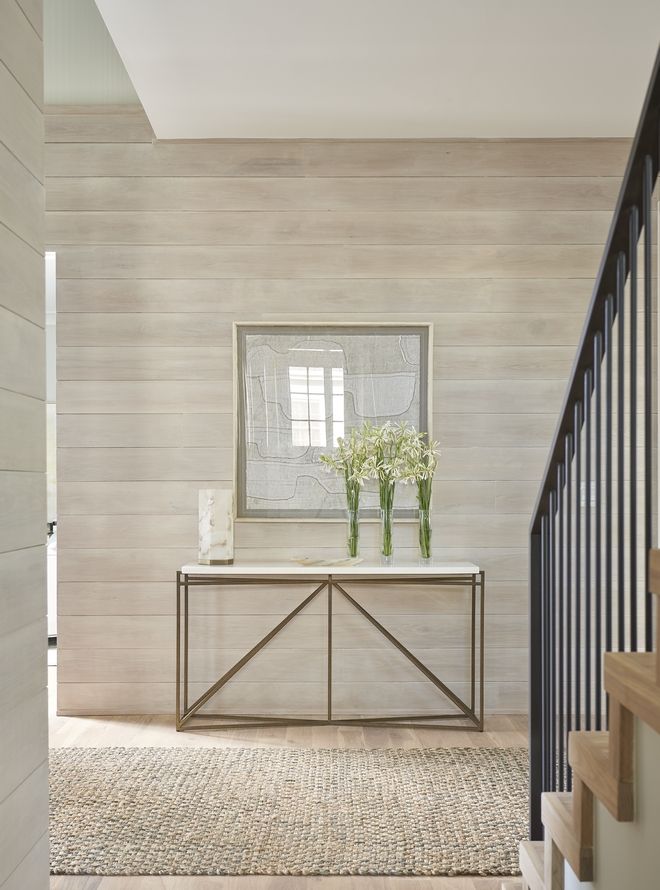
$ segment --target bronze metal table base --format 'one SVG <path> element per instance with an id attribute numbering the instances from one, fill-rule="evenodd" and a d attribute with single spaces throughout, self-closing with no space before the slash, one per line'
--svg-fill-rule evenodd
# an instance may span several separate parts
<path id="1" fill-rule="evenodd" d="M 485 575 L 483 571 L 468 575 L 406 576 L 404 569 L 400 575 L 342 578 L 341 583 L 330 574 L 322 579 L 310 579 L 299 576 L 251 577 L 243 577 L 177 572 L 176 707 L 176 730 L 213 731 L 255 727 L 341 725 L 423 728 L 464 731 L 484 731 L 484 609 Z M 327 657 L 325 718 L 210 713 L 201 709 L 253 658 L 310 603 L 323 592 L 327 591 Z M 333 594 L 335 590 L 347 601 L 401 653 L 457 708 L 458 712 L 433 714 L 389 715 L 374 717 L 333 717 Z M 471 597 L 470 700 L 469 705 L 455 693 L 344 588 L 350 585 L 363 584 L 400 584 L 404 582 L 442 587 L 447 586 L 469 588 Z M 315 588 L 268 633 L 201 695 L 193 702 L 189 703 L 189 604 L 191 587 L 263 584 L 266 580 L 270 585 L 316 583 Z M 478 679 L 477 684 L 477 611 L 479 612 Z"/>

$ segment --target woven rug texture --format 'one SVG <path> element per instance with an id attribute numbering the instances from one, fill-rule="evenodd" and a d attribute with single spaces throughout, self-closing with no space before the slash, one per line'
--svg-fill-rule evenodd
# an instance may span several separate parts
<path id="1" fill-rule="evenodd" d="M 52 874 L 133 875 L 509 875 L 518 874 L 518 842 L 527 835 L 527 748 L 350 749 L 251 748 L 60 748 L 51 750 L 51 870 Z"/>

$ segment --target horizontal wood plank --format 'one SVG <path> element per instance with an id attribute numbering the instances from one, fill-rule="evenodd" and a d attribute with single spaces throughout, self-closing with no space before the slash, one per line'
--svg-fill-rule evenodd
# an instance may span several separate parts
<path id="1" fill-rule="evenodd" d="M 50 849 L 48 831 L 46 830 L 11 874 L 7 880 L 2 886 L 2 890 L 23 890 L 28 887 L 37 887 L 49 870 Z"/>
<path id="2" fill-rule="evenodd" d="M 360 176 L 477 176 L 490 177 L 513 176 L 622 176 L 630 148 L 630 139 L 486 140 L 431 140 L 404 140 L 330 140 L 306 142 L 304 146 L 305 171 L 307 175 Z"/>
<path id="3" fill-rule="evenodd" d="M 157 714 L 172 715 L 174 707 L 174 683 L 163 682 L 155 684 L 109 684 L 61 683 L 58 689 L 58 714 Z M 412 710 L 416 713 L 433 713 L 440 709 L 446 710 L 446 702 L 431 688 L 430 697 L 427 683 L 414 684 L 396 684 L 400 698 L 395 704 L 390 697 L 392 684 L 384 684 L 381 688 L 376 684 L 364 685 L 359 699 L 353 683 L 338 690 L 341 695 L 338 706 L 338 714 L 374 716 L 384 713 L 409 714 Z M 281 684 L 276 687 L 255 683 L 238 686 L 226 691 L 222 703 L 226 712 L 242 713 L 248 707 L 254 712 L 267 709 L 270 714 L 288 714 L 306 711 L 324 716 L 324 685 L 317 689 L 315 684 Z M 485 683 L 486 705 L 489 713 L 524 713 L 527 708 L 527 690 L 525 682 Z M 470 693 L 466 685 L 456 684 L 455 691 L 466 696 Z M 203 687 L 192 685 L 191 694 L 201 694 Z"/>
<path id="4" fill-rule="evenodd" d="M 72 480 L 81 481 L 164 481 L 168 480 L 181 481 L 216 479 L 222 481 L 230 481 L 232 477 L 232 447 L 230 441 L 224 447 L 206 448 L 59 448 L 58 453 L 58 478 L 62 481 Z"/>
<path id="5" fill-rule="evenodd" d="M 0 749 L 3 753 L 4 768 L 0 773 L 0 801 L 2 801 L 36 769 L 46 762 L 48 751 L 47 706 L 47 692 L 45 686 L 38 694 L 22 700 L 13 708 L 4 710 L 4 716 L 0 724 Z"/>
<path id="6" fill-rule="evenodd" d="M 11 311 L 0 306 L 0 388 L 38 399 L 44 399 L 46 390 L 46 342 L 44 329 Z M 32 356 L 30 361 L 24 360 L 27 355 Z"/>
<path id="7" fill-rule="evenodd" d="M 43 38 L 43 0 L 17 0 L 23 12 L 38 35 Z"/>
<path id="8" fill-rule="evenodd" d="M 45 110 L 45 143 L 115 143 L 152 143 L 154 136 L 150 123 L 142 107 L 138 105 L 110 108 L 104 106 L 91 109 L 87 106 L 69 107 L 47 106 Z"/>
<path id="9" fill-rule="evenodd" d="M 138 447 L 160 447 L 165 441 L 169 447 L 199 447 L 212 448 L 227 437 L 227 415 L 217 413 L 197 414 L 181 413 L 169 414 L 78 413 L 74 414 L 62 414 L 58 416 L 58 442 L 60 448 L 75 447 L 110 447 L 115 448 Z"/>
<path id="10" fill-rule="evenodd" d="M 299 211 L 309 210 L 412 211 L 434 211 L 441 207 L 446 211 L 462 211 L 470 207 L 478 207 L 484 211 L 612 211 L 620 185 L 619 177 L 570 177 L 506 178 L 462 177 L 411 178 L 407 177 L 367 178 L 301 178 L 157 177 L 113 176 L 107 170 L 100 177 L 79 177 L 76 170 L 68 177 L 47 177 L 47 209 L 54 211 L 191 211 L 232 210 Z"/>
<path id="11" fill-rule="evenodd" d="M 142 515 L 63 516 L 58 526 L 58 544 L 63 548 L 143 547 L 148 548 L 183 548 L 196 546 L 198 531 L 198 520 L 196 515 L 168 515 L 152 516 L 147 522 Z M 238 547 L 257 548 L 266 539 L 271 547 L 281 547 L 283 552 L 293 552 L 296 548 L 341 547 L 344 542 L 346 531 L 345 522 L 323 523 L 289 522 L 285 523 L 238 521 L 235 525 L 235 542 Z M 433 532 L 448 547 L 465 545 L 473 534 L 486 547 L 506 546 L 512 541 L 523 541 L 528 527 L 528 515 L 499 515 L 497 523 L 493 523 L 492 513 L 481 516 L 477 514 L 463 515 L 436 511 L 433 522 Z M 396 547 L 412 548 L 416 547 L 418 532 L 417 523 L 395 523 L 394 538 Z M 380 525 L 376 522 L 362 522 L 360 534 L 362 546 L 377 551 L 380 538 Z"/>
<path id="12" fill-rule="evenodd" d="M 167 515 L 198 515 L 198 488 L 231 488 L 231 482 L 214 480 L 190 481 L 143 481 L 123 482 L 111 481 L 99 482 L 63 481 L 59 486 L 60 506 L 57 515 Z M 441 485 L 436 486 L 433 495 L 433 509 L 445 514 L 486 514 L 495 511 L 495 502 L 499 500 L 514 505 L 519 502 L 526 505 L 524 509 L 505 510 L 506 503 L 500 503 L 497 512 L 529 513 L 538 487 L 533 483 L 481 481 L 480 482 L 447 480 Z M 85 438 L 84 426 L 61 424 L 70 431 L 71 443 L 78 440 L 80 444 L 91 445 L 91 441 L 79 441 Z M 79 416 L 61 417 L 61 421 L 85 419 Z M 155 431 L 162 437 L 162 426 Z"/>
<path id="13" fill-rule="evenodd" d="M 175 615 L 175 584 L 171 580 L 157 582 L 77 581 L 61 582 L 58 591 L 58 611 L 60 616 L 77 615 Z M 196 590 L 190 605 L 191 611 L 197 614 L 281 615 L 292 610 L 312 587 L 303 583 L 279 588 L 275 591 L 266 583 L 244 586 L 203 587 Z M 464 614 L 469 607 L 465 588 L 436 588 L 404 583 L 396 585 L 394 596 L 377 584 L 360 585 L 359 600 L 379 615 L 432 613 L 441 607 L 444 613 Z M 508 581 L 492 582 L 488 579 L 485 600 L 485 613 L 520 614 L 526 609 L 527 583 Z M 326 601 L 318 598 L 306 607 L 306 612 L 316 614 L 325 613 Z M 342 596 L 335 596 L 333 610 L 349 612 L 354 608 Z"/>
<path id="14" fill-rule="evenodd" d="M 14 472 L 0 470 L 0 554 L 15 550 L 33 547 L 44 543 L 45 539 L 46 492 L 45 475 L 40 472 Z"/>
<path id="15" fill-rule="evenodd" d="M 0 700 L 5 713 L 19 705 L 22 701 L 26 701 L 36 697 L 46 688 L 46 648 L 45 643 L 47 636 L 46 620 L 43 611 L 37 620 L 10 632 L 0 631 Z"/>
<path id="16" fill-rule="evenodd" d="M 21 863 L 48 829 L 48 766 L 45 762 L 31 774 L 0 803 L 0 884 L 9 878 L 15 867 Z"/>
<path id="17" fill-rule="evenodd" d="M 6 0 L 3 4 L 3 25 L 0 31 L 0 59 L 30 97 L 39 110 L 43 103 L 43 53 L 42 40 L 30 21 L 24 10 L 16 0 Z"/>
<path id="18" fill-rule="evenodd" d="M 0 554 L 0 600 L 3 605 L 2 633 L 10 633 L 29 624 L 33 624 L 40 619 L 44 611 L 44 592 L 46 588 L 46 557 L 45 548 L 42 544 Z"/>
<path id="19" fill-rule="evenodd" d="M 232 350 L 228 347 L 171 347 L 147 348 L 137 346 L 131 347 L 83 347 L 60 347 L 57 352 L 58 377 L 59 381 L 78 380 L 84 381 L 107 380 L 153 381 L 186 380 L 210 381 L 215 380 L 231 381 L 233 369 Z"/>
<path id="20" fill-rule="evenodd" d="M 105 581 L 111 578 L 118 582 L 174 582 L 176 571 L 184 564 L 189 564 L 197 560 L 197 547 L 184 549 L 60 549 L 58 553 L 58 582 L 72 582 L 76 583 Z M 491 581 L 526 581 L 528 576 L 528 550 L 526 546 L 488 549 L 475 546 L 456 548 L 447 548 L 438 543 L 433 550 L 438 561 L 455 562 L 474 560 L 486 573 Z M 283 554 L 281 549 L 261 546 L 257 551 L 240 548 L 235 553 L 236 560 L 252 561 L 285 560 L 291 558 L 290 554 Z M 314 554 L 330 558 L 345 557 L 345 546 L 316 549 Z M 415 549 L 398 549 L 398 554 L 405 560 L 415 558 L 419 550 Z"/>
<path id="21" fill-rule="evenodd" d="M 174 649 L 176 625 L 170 616 L 72 616 L 68 618 L 58 643 L 64 649 Z M 247 651 L 260 641 L 274 626 L 273 615 L 203 615 L 191 615 L 189 621 L 190 647 L 197 649 L 240 649 Z M 400 614 L 388 616 L 388 629 L 410 649 L 419 650 L 442 647 L 470 648 L 470 623 L 464 615 L 438 613 L 419 615 Z M 269 648 L 301 651 L 323 649 L 326 641 L 326 620 L 323 614 L 314 615 L 302 612 L 270 641 Z M 336 614 L 333 629 L 333 651 L 389 648 L 385 639 L 356 612 Z M 525 646 L 527 635 L 527 615 L 490 615 L 486 629 L 488 649 Z"/>
<path id="22" fill-rule="evenodd" d="M 319 244 L 414 245 L 483 244 L 492 245 L 515 244 L 585 244 L 601 246 L 605 241 L 611 217 L 610 211 L 574 212 L 481 212 L 477 211 L 375 212 L 238 212 L 89 212 L 50 212 L 47 219 L 47 241 L 61 245 L 174 245 Z"/>
<path id="23" fill-rule="evenodd" d="M 237 315 L 214 313 L 150 313 L 137 316 L 130 313 L 99 313 L 65 313 L 58 316 L 58 342 L 60 346 L 129 346 L 146 348 L 163 346 L 206 347 L 231 348 L 232 322 Z M 546 345 L 575 347 L 582 316 L 577 314 L 541 313 L 535 316 L 512 313 L 448 313 L 437 316 L 430 311 L 426 313 L 388 313 L 391 323 L 406 321 L 434 324 L 434 342 L 438 348 L 445 346 L 463 346 L 473 348 L 480 346 L 534 346 L 542 328 Z M 273 313 L 269 320 L 306 321 L 315 320 L 300 310 L 296 314 Z M 346 313 L 325 313 L 326 322 L 346 320 Z M 354 321 L 373 320 L 373 315 L 354 315 Z M 263 315 L 250 320 L 268 320 Z M 194 355 L 189 359 L 194 365 Z"/>
<path id="24" fill-rule="evenodd" d="M 410 312 L 441 314 L 446 313 L 511 313 L 520 314 L 554 313 L 585 314 L 592 286 L 581 279 L 516 278 L 512 279 L 448 279 L 444 278 L 388 279 L 249 279 L 245 280 L 163 279 L 67 279 L 62 277 L 58 272 L 58 315 L 69 312 L 180 313 L 183 305 L 187 314 L 225 312 L 250 317 L 273 309 L 290 310 L 291 304 L 304 307 L 305 314 L 326 313 L 331 306 L 335 312 L 353 313 L 371 311 L 376 303 L 385 313 L 398 312 L 403 301 Z"/>
<path id="25" fill-rule="evenodd" d="M 0 106 L 6 110 L 3 117 L 2 142 L 6 147 L 24 166 L 38 180 L 43 179 L 43 123 L 40 110 L 10 72 L 4 65 L 0 65 Z"/>
<path id="26" fill-rule="evenodd" d="M 0 142 L 0 218 L 3 224 L 38 252 L 43 251 L 44 233 L 44 219 L 43 215 L 44 195 L 42 183 L 5 145 Z"/>
<path id="27" fill-rule="evenodd" d="M 0 389 L 0 416 L 12 419 L 5 424 L 0 437 L 0 467 L 7 470 L 22 471 L 41 471 L 45 465 L 46 443 L 44 433 L 44 401 L 4 389 Z M 20 370 L 21 366 L 14 365 L 12 370 Z M 2 323 L 2 310 L 0 310 L 0 326 Z M 4 363 L 0 356 L 0 367 Z M 38 368 L 40 362 L 35 363 Z"/>
<path id="28" fill-rule="evenodd" d="M 568 140 L 462 141 L 458 140 L 308 141 L 291 140 L 217 141 L 158 141 L 148 145 L 133 144 L 128 138 L 124 144 L 52 144 L 48 146 L 46 169 L 49 176 L 115 176 L 158 177 L 174 175 L 185 177 L 201 176 L 328 177 L 467 177 L 540 176 L 577 177 L 599 176 L 620 178 L 623 174 L 630 146 L 629 140 Z"/>
<path id="29" fill-rule="evenodd" d="M 208 278 L 354 278 L 430 277 L 447 278 L 464 277 L 527 278 L 534 274 L 546 278 L 594 278 L 603 249 L 590 245 L 393 245 L 384 246 L 362 245 L 281 245 L 156 247 L 152 246 L 52 246 L 57 250 L 59 273 L 66 278 Z"/>
<path id="30" fill-rule="evenodd" d="M 61 683 L 74 682 L 104 683 L 159 682 L 175 675 L 175 658 L 173 649 L 126 650 L 106 649 L 58 649 L 58 672 Z M 414 665 L 398 654 L 385 650 L 362 651 L 356 650 L 337 651 L 333 664 L 333 679 L 338 683 L 368 684 L 388 682 L 395 684 L 419 682 L 422 676 Z M 293 683 L 300 677 L 300 650 L 267 648 L 235 675 L 231 683 Z M 189 674 L 191 682 L 210 685 L 234 665 L 246 652 L 240 649 L 206 650 L 191 649 L 189 660 Z M 416 655 L 438 676 L 447 682 L 465 682 L 469 675 L 471 651 L 467 648 L 444 648 L 427 650 L 416 650 Z M 489 649 L 486 659 L 485 676 L 497 675 L 503 682 L 520 681 L 520 659 L 527 653 L 504 649 Z M 320 684 L 326 680 L 327 662 L 326 653 L 320 649 L 305 651 L 306 682 Z"/>
<path id="31" fill-rule="evenodd" d="M 231 414 L 233 402 L 231 381 L 86 381 L 63 381 L 59 383 L 57 408 L 60 413 L 83 414 L 87 412 L 112 414 L 121 413 L 133 413 L 138 415 L 171 413 L 184 414 Z"/>
<path id="32" fill-rule="evenodd" d="M 231 350 L 228 346 L 182 347 L 143 347 L 133 346 L 84 347 L 64 346 L 57 350 L 58 374 L 60 381 L 77 380 L 89 381 L 100 380 L 203 380 L 231 380 L 233 367 Z M 566 381 L 575 350 L 567 346 L 534 347 L 528 346 L 454 346 L 444 345 L 435 349 L 433 360 L 436 375 L 446 380 L 455 379 L 525 380 L 534 379 Z"/>
<path id="33" fill-rule="evenodd" d="M 35 324 L 44 327 L 44 259 L 42 255 L 7 228 L 0 225 L 0 305 L 18 315 L 31 321 Z"/>

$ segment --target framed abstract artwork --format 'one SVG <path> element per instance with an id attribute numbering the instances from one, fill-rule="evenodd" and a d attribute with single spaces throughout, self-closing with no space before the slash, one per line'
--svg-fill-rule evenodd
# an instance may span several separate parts
<path id="1" fill-rule="evenodd" d="M 344 481 L 327 472 L 318 457 L 333 450 L 338 439 L 367 421 L 375 424 L 407 422 L 418 430 L 431 433 L 432 328 L 431 324 L 241 323 L 234 324 L 235 386 L 235 480 L 237 517 L 260 519 L 333 519 L 345 516 Z M 416 515 L 414 486 L 399 486 L 396 514 L 400 517 Z M 367 483 L 362 498 L 363 514 L 377 516 L 378 491 Z"/>

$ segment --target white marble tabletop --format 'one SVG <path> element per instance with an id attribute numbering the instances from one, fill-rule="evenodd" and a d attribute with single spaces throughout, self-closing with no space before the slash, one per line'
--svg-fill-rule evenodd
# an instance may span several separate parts
<path id="1" fill-rule="evenodd" d="M 388 565 L 377 562 L 366 561 L 353 564 L 328 565 L 314 564 L 301 564 L 293 560 L 287 562 L 251 563 L 239 562 L 229 565 L 210 565 L 188 564 L 182 566 L 180 570 L 182 574 L 193 575 L 237 576 L 329 576 L 427 576 L 432 577 L 479 574 L 480 568 L 472 563 L 451 563 L 433 562 L 424 565 L 417 561 L 396 561 Z"/>

